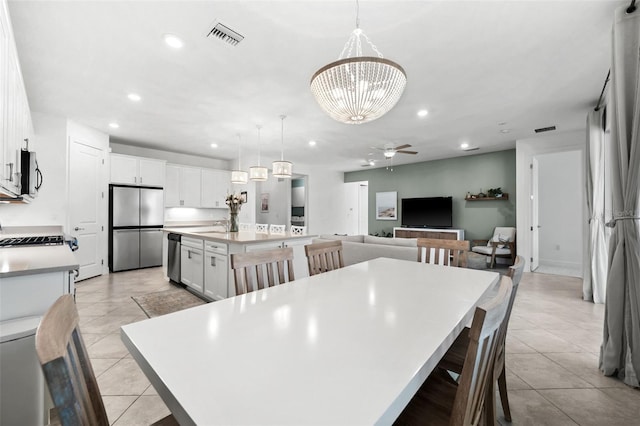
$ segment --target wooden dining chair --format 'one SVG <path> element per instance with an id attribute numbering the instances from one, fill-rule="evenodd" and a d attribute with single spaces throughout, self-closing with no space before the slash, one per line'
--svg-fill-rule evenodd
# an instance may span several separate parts
<path id="1" fill-rule="evenodd" d="M 270 287 L 294 280 L 293 259 L 293 248 L 289 247 L 287 248 L 243 253 L 231 254 L 231 267 L 234 272 L 236 295 L 239 295 L 265 288 Z"/>
<path id="2" fill-rule="evenodd" d="M 493 366 L 493 379 L 490 383 L 488 388 L 486 405 L 487 409 L 487 420 L 488 424 L 494 424 L 496 416 L 495 401 L 495 383 L 497 382 L 503 412 L 506 420 L 511 422 L 511 415 L 507 392 L 505 362 L 505 348 L 506 336 L 509 321 L 515 299 L 524 268 L 524 258 L 521 256 L 517 256 L 514 265 L 510 266 L 508 276 L 512 279 L 513 289 L 511 293 L 503 323 L 500 328 L 498 336 L 498 345 Z M 462 370 L 464 359 L 469 343 L 469 328 L 465 328 L 460 334 L 439 363 L 439 368 L 460 374 Z"/>
<path id="3" fill-rule="evenodd" d="M 344 267 L 342 241 L 338 240 L 334 241 L 305 245 L 305 252 L 308 263 L 309 274 L 310 276 L 337 269 Z"/>
<path id="4" fill-rule="evenodd" d="M 418 254 L 417 262 L 435 264 L 441 264 L 445 266 L 466 267 L 467 263 L 466 252 L 470 251 L 470 242 L 465 240 L 459 240 L 424 238 L 417 238 Z"/>
<path id="5" fill-rule="evenodd" d="M 55 422 L 67 426 L 87 425 L 108 426 L 109 423 L 97 382 L 79 327 L 79 317 L 72 295 L 62 295 L 45 314 L 37 330 L 35 341 L 36 351 L 53 401 Z M 174 417 L 169 415 L 153 425 L 179 425 Z"/>
<path id="6" fill-rule="evenodd" d="M 468 334 L 469 340 L 459 381 L 455 382 L 447 372 L 438 368 L 434 370 L 396 420 L 395 425 L 438 425 L 473 426 L 483 423 L 486 394 L 489 390 L 488 383 L 492 380 L 493 364 L 497 347 L 499 330 L 505 316 L 512 289 L 512 280 L 508 277 L 502 277 L 497 297 L 476 308 L 472 324 Z"/>

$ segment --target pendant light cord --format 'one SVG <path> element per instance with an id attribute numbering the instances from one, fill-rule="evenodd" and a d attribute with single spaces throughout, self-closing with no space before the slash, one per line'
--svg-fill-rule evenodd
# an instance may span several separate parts
<path id="1" fill-rule="evenodd" d="M 284 121 L 287 116 L 285 115 L 280 115 L 281 121 L 281 161 L 284 161 L 284 154 L 283 156 L 284 148 Z"/>
<path id="2" fill-rule="evenodd" d="M 262 126 L 258 125 L 256 127 L 258 131 L 258 166 L 261 166 L 261 149 L 260 145 L 261 140 L 260 135 L 261 127 Z"/>
<path id="3" fill-rule="evenodd" d="M 238 169 L 241 170 L 242 170 L 241 165 L 241 139 L 240 134 L 237 134 L 238 142 L 238 148 L 239 152 L 238 157 Z"/>
<path id="4" fill-rule="evenodd" d="M 356 0 L 356 28 L 358 28 L 360 27 L 359 12 L 359 0 Z M 632 0 L 634 1 L 636 0 Z"/>

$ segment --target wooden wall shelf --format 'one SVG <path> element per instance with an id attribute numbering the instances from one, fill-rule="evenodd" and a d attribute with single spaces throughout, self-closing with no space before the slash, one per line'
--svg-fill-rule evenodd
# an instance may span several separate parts
<path id="1" fill-rule="evenodd" d="M 508 193 L 504 193 L 503 192 L 502 197 L 465 197 L 466 202 L 467 201 L 492 201 L 506 200 L 510 199 Z"/>

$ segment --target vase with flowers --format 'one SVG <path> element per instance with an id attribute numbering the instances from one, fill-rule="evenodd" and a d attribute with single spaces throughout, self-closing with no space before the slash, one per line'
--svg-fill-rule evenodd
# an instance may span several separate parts
<path id="1" fill-rule="evenodd" d="M 230 232 L 238 232 L 239 228 L 238 218 L 238 214 L 240 210 L 242 205 L 245 201 L 242 195 L 237 194 L 227 194 L 225 201 L 226 205 L 229 207 L 230 213 Z"/>

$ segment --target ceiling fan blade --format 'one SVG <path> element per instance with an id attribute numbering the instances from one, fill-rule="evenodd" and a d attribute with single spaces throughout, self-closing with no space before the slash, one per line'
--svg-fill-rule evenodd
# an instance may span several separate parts
<path id="1" fill-rule="evenodd" d="M 395 151 L 396 149 L 396 151 L 411 147 L 413 145 L 407 144 L 403 144 L 405 145 L 401 145 L 394 148 Z"/>
<path id="2" fill-rule="evenodd" d="M 383 148 L 371 146 L 370 148 L 373 149 L 384 151 L 387 149 L 385 148 Z"/>
<path id="3" fill-rule="evenodd" d="M 416 154 L 419 152 L 413 151 L 409 151 L 400 150 L 396 151 L 396 153 L 411 154 Z"/>

